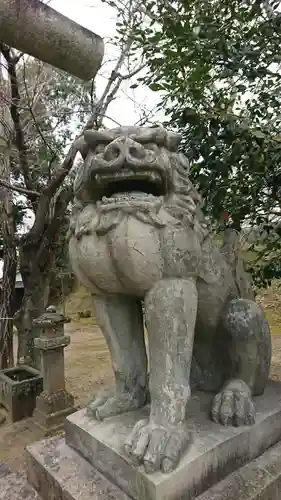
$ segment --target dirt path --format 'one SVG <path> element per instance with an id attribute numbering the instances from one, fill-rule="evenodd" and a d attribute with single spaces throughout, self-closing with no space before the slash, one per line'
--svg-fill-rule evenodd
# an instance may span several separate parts
<path id="1" fill-rule="evenodd" d="M 84 407 L 90 395 L 101 386 L 109 384 L 112 379 L 112 373 L 109 353 L 103 337 L 99 328 L 95 325 L 84 325 L 71 323 L 66 328 L 67 332 L 71 337 L 71 343 L 65 354 L 65 364 L 67 389 L 76 397 L 76 403 Z"/>
<path id="2" fill-rule="evenodd" d="M 66 333 L 71 336 L 71 343 L 65 352 L 66 383 L 68 391 L 74 395 L 76 405 L 84 406 L 92 393 L 100 387 L 109 384 L 112 380 L 112 373 L 108 351 L 103 338 L 99 329 L 96 325 L 85 325 L 78 323 L 71 323 L 66 326 Z M 7 421 L 0 429 L 0 461 L 4 460 L 8 462 L 11 469 L 15 471 L 24 467 L 24 450 L 25 446 L 43 437 L 39 430 L 33 424 L 32 418 L 11 425 Z M 272 368 L 271 370 L 272 378 L 281 380 L 281 335 L 272 336 L 273 348 Z"/>

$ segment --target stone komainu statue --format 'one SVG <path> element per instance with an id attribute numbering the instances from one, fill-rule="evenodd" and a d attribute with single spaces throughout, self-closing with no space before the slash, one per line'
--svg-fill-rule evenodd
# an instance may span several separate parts
<path id="1" fill-rule="evenodd" d="M 76 202 L 70 222 L 70 260 L 74 271 L 81 282 L 88 287 L 95 296 L 97 318 L 110 350 L 116 383 L 114 389 L 101 392 L 89 403 L 88 412 L 99 419 L 142 407 L 150 399 L 150 418 L 137 423 L 125 444 L 125 452 L 138 463 L 143 463 L 147 472 L 159 471 L 168 472 L 175 468 L 190 439 L 185 420 L 191 389 L 215 392 L 210 415 L 215 422 L 237 426 L 254 423 L 255 417 L 253 397 L 263 393 L 268 377 L 271 355 L 271 345 L 269 327 L 259 306 L 242 292 L 226 254 L 220 251 L 213 242 L 208 225 L 200 209 L 200 197 L 190 181 L 187 158 L 177 152 L 179 137 L 159 127 L 145 128 L 123 127 L 110 130 L 86 130 L 81 146 L 84 163 L 78 172 L 74 184 Z M 149 339 L 150 374 L 148 381 L 147 358 L 144 337 L 143 310 Z"/>

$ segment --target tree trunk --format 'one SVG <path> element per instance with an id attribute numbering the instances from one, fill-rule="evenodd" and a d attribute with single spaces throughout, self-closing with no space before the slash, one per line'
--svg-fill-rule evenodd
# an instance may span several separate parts
<path id="1" fill-rule="evenodd" d="M 3 240 L 3 270 L 2 287 L 0 291 L 0 370 L 12 366 L 13 366 L 13 333 L 12 308 L 15 290 L 15 285 L 17 262 L 15 235 L 15 230 L 13 214 L 13 203 L 11 193 L 4 188 L 0 190 L 0 229 Z M 0 177 L 9 183 L 10 179 L 10 150 L 11 120 L 8 107 L 2 102 L 2 107 L 0 102 Z M 4 92 L 6 84 L 1 77 L 1 68 L 0 71 L 0 84 Z"/>
<path id="2" fill-rule="evenodd" d="M 2 369 L 13 366 L 14 362 L 13 351 L 13 332 L 12 309 L 15 288 L 16 268 L 16 250 L 14 237 L 11 220 L 9 209 L 11 204 L 0 201 L 0 223 L 4 241 L 3 245 L 4 261 L 2 287 L 0 297 L 0 369 Z"/>
<path id="3" fill-rule="evenodd" d="M 37 335 L 33 325 L 33 320 L 44 312 L 48 303 L 49 291 L 49 278 L 52 262 L 50 262 L 48 268 L 43 270 L 36 266 L 36 248 L 25 249 L 23 246 L 20 253 L 20 266 L 24 287 L 24 296 L 20 310 L 16 314 L 15 319 L 15 323 L 18 333 L 18 343 L 17 364 L 25 364 L 35 367 L 37 358 L 34 349 L 34 339 Z M 52 255 L 50 255 L 50 261 L 52 260 Z"/>
<path id="4" fill-rule="evenodd" d="M 72 195 L 71 191 L 65 190 L 58 195 L 55 204 L 52 219 L 46 224 L 45 231 L 36 233 L 31 231 L 23 237 L 20 247 L 20 268 L 24 286 L 24 296 L 21 308 L 17 313 L 15 318 L 15 322 L 18 332 L 19 345 L 18 350 L 18 364 L 23 362 L 34 366 L 36 363 L 36 354 L 34 351 L 34 337 L 38 335 L 32 325 L 34 319 L 44 312 L 48 303 L 49 293 L 49 285 L 52 267 L 62 219 Z M 42 217 L 46 217 L 46 213 L 42 213 Z"/>

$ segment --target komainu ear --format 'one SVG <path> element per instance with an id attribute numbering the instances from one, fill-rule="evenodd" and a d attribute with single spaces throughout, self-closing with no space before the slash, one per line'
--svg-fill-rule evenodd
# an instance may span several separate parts
<path id="1" fill-rule="evenodd" d="M 114 138 L 114 136 L 109 130 L 105 129 L 100 131 L 94 130 L 86 130 L 84 133 L 84 138 L 86 142 L 91 149 L 95 149 L 98 143 L 99 144 L 110 143 Z"/>
<path id="2" fill-rule="evenodd" d="M 180 134 L 172 132 L 166 131 L 164 127 L 160 126 L 155 126 L 153 127 L 140 129 L 136 135 L 136 140 L 141 143 L 146 143 L 153 142 L 160 147 L 166 147 L 169 151 L 174 152 L 176 151 L 180 142 L 181 138 Z"/>
<path id="3" fill-rule="evenodd" d="M 84 161 L 88 153 L 89 149 L 89 147 L 85 140 L 83 136 L 81 136 L 75 141 L 75 145 L 80 153 L 83 159 Z"/>
<path id="4" fill-rule="evenodd" d="M 166 146 L 169 151 L 173 152 L 177 151 L 179 144 L 181 140 L 181 135 L 177 133 L 171 132 L 167 132 L 166 135 Z"/>

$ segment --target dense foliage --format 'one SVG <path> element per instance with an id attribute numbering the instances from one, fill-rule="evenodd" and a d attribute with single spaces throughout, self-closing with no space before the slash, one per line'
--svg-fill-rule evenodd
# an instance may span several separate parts
<path id="1" fill-rule="evenodd" d="M 262 227 L 263 236 L 275 229 L 280 219 L 281 169 L 281 106 L 280 102 L 281 82 L 281 66 L 280 43 L 281 22 L 280 1 L 270 0 L 263 2 L 256 0 L 186 0 L 178 1 L 154 0 L 146 3 L 147 11 L 147 22 L 139 25 L 135 32 L 136 47 L 144 52 L 149 71 L 144 79 L 151 89 L 162 93 L 161 106 L 167 115 L 167 124 L 179 130 L 183 134 L 182 148 L 191 161 L 191 176 L 205 198 L 205 209 L 219 225 L 226 224 L 223 215 L 226 209 L 230 214 L 229 224 L 239 230 L 243 227 L 252 228 Z M 277 256 L 271 253 L 270 274 Z M 270 244 L 279 240 L 277 233 L 270 238 Z M 127 29 L 124 22 L 120 27 L 121 32 Z M 263 237 L 263 249 L 267 245 Z"/>

